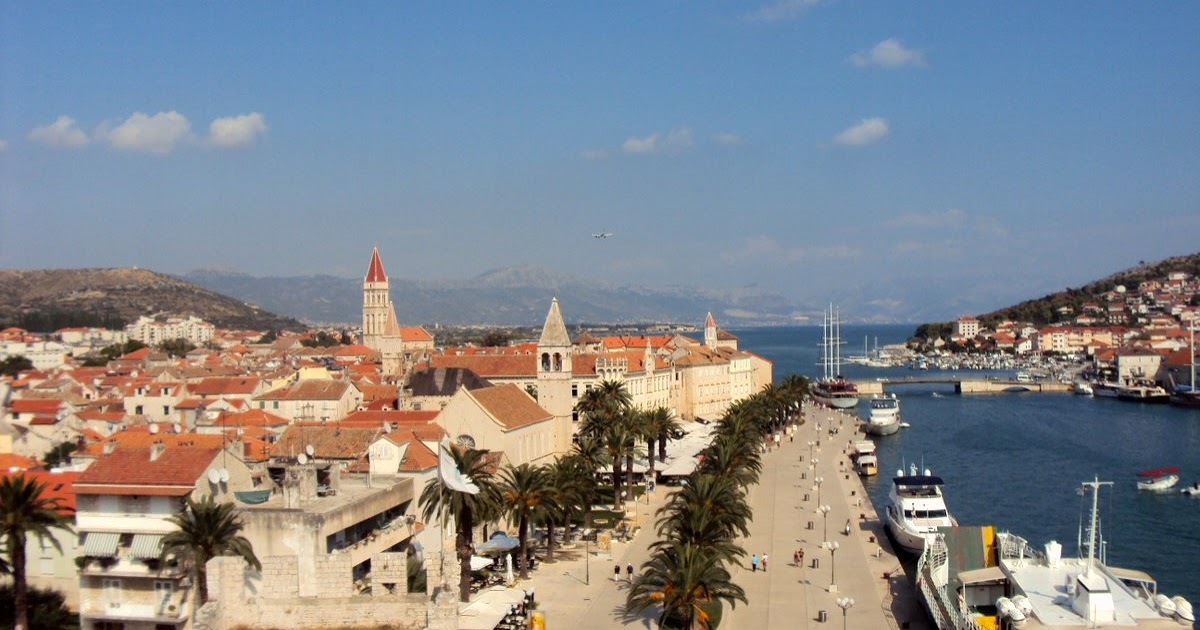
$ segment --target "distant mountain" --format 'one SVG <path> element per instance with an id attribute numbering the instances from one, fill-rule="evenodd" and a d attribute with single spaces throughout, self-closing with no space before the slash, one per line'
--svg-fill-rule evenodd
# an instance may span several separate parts
<path id="1" fill-rule="evenodd" d="M 303 329 L 303 324 L 297 320 L 276 315 L 252 304 L 234 299 L 174 277 L 139 268 L 20 270 L 0 270 L 0 325 L 17 325 L 40 332 L 75 325 L 120 325 L 134 321 L 141 315 L 166 314 L 184 316 L 195 315 L 220 327 L 252 329 Z"/>
<path id="2" fill-rule="evenodd" d="M 574 323 L 700 322 L 710 310 L 724 326 L 796 323 L 797 308 L 784 297 L 756 288 L 718 290 L 687 287 L 651 288 L 578 278 L 536 267 L 510 267 L 489 271 L 468 279 L 441 281 L 417 281 L 391 278 L 391 295 L 401 323 L 459 325 L 539 325 L 545 316 L 551 297 L 558 296 L 567 319 Z M 361 280 L 320 275 L 297 277 L 258 277 L 224 271 L 202 270 L 184 274 L 183 278 L 198 285 L 312 322 L 349 323 L 361 321 Z"/>

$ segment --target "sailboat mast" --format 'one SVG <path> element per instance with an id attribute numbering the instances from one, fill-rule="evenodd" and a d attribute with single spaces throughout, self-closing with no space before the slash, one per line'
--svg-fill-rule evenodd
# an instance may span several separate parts
<path id="1" fill-rule="evenodd" d="M 1089 576 L 1092 574 L 1095 557 L 1095 549 L 1097 542 L 1098 518 L 1098 497 L 1100 485 L 1112 485 L 1114 482 L 1100 482 L 1096 476 L 1092 482 L 1083 482 L 1083 486 L 1092 489 L 1093 498 L 1089 520 L 1088 533 L 1088 556 L 1085 574 Z"/>

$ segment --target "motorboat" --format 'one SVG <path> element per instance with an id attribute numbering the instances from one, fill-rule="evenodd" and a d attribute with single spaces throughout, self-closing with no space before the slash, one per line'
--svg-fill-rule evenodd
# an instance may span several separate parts
<path id="1" fill-rule="evenodd" d="M 1170 395 L 1166 389 L 1155 383 L 1143 380 L 1137 380 L 1117 387 L 1117 398 L 1125 401 L 1151 403 L 1169 403 Z"/>
<path id="2" fill-rule="evenodd" d="M 930 539 L 918 561 L 915 578 L 918 594 L 938 630 L 1029 627 L 1034 628 L 1102 627 L 1117 626 L 1152 630 L 1178 628 L 1192 613 L 1190 604 L 1180 598 L 1171 598 L 1157 593 L 1157 582 L 1150 574 L 1137 570 L 1107 566 L 1107 542 L 1101 539 L 1098 496 L 1101 487 L 1112 483 L 1095 480 L 1082 484 L 1085 495 L 1091 493 L 1090 519 L 1080 525 L 1078 558 L 1064 557 L 1062 544 L 1052 540 L 1039 548 L 1016 534 L 998 531 L 992 526 L 953 526 L 939 529 Z"/>
<path id="3" fill-rule="evenodd" d="M 1179 480 L 1180 467 L 1171 466 L 1155 469 L 1145 470 L 1138 473 L 1138 476 L 1143 478 L 1137 481 L 1137 486 L 1139 490 L 1148 491 L 1162 491 L 1172 488 Z"/>
<path id="4" fill-rule="evenodd" d="M 1073 384 L 1072 389 L 1075 394 L 1089 396 L 1094 395 L 1094 391 L 1092 387 L 1089 383 L 1082 381 L 1078 381 Z"/>
<path id="5" fill-rule="evenodd" d="M 1193 496 L 1200 496 L 1200 481 L 1197 481 L 1192 484 L 1181 489 L 1180 490 L 1181 493 L 1186 494 Z"/>
<path id="6" fill-rule="evenodd" d="M 882 436 L 894 434 L 901 428 L 900 410 L 899 401 L 894 393 L 889 396 L 874 396 L 870 401 L 870 414 L 863 427 L 865 432 L 869 434 Z"/>
<path id="7" fill-rule="evenodd" d="M 957 524 L 947 509 L 942 488 L 945 482 L 939 477 L 935 476 L 927 469 L 920 474 L 913 464 L 906 475 L 901 469 L 894 478 L 889 497 L 890 501 L 886 511 L 888 528 L 898 547 L 913 554 L 919 554 L 924 550 L 927 540 L 934 536 L 940 527 L 950 527 Z"/>
<path id="8" fill-rule="evenodd" d="M 1094 397 L 1099 397 L 1116 398 L 1118 394 L 1119 384 L 1109 381 L 1095 381 L 1090 384 Z"/>
<path id="9" fill-rule="evenodd" d="M 860 400 L 856 384 L 844 378 L 841 372 L 841 355 L 840 314 L 831 304 L 823 322 L 822 357 L 822 378 L 812 385 L 811 395 L 817 402 L 836 409 L 849 409 L 855 407 Z"/>
<path id="10" fill-rule="evenodd" d="M 879 467 L 874 442 L 867 440 L 862 440 L 854 444 L 854 449 L 851 454 L 851 458 L 855 468 L 859 475 L 866 476 L 872 476 L 878 474 Z"/>

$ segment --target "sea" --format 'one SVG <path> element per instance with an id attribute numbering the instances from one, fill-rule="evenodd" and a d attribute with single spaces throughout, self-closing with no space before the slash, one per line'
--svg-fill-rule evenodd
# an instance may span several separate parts
<path id="1" fill-rule="evenodd" d="M 1064 555 L 1078 553 L 1080 530 L 1092 501 L 1081 493 L 1081 482 L 1097 479 L 1113 483 L 1100 491 L 1100 528 L 1109 565 L 1145 571 L 1157 579 L 1160 594 L 1182 595 L 1195 605 L 1200 604 L 1200 498 L 1180 493 L 1177 489 L 1200 479 L 1200 410 L 1066 394 L 1016 393 L 957 395 L 950 385 L 910 385 L 896 386 L 903 420 L 912 425 L 891 436 L 875 437 L 881 473 L 865 481 L 876 510 L 882 515 L 894 472 L 913 464 L 943 478 L 948 508 L 961 524 L 991 526 L 1018 534 L 1040 548 L 1048 540 L 1061 542 Z M 794 373 L 819 378 L 822 330 L 819 326 L 732 329 L 743 348 L 773 361 L 776 383 Z M 842 356 L 863 354 L 864 343 L 871 348 L 905 342 L 915 331 L 916 325 L 842 325 Z M 1136 489 L 1137 472 L 1169 465 L 1182 468 L 1180 483 L 1168 493 L 1148 493 Z M 842 373 L 855 381 L 916 376 L 909 368 L 877 368 L 844 363 Z M 919 375 L 956 377 L 1013 376 L 1013 371 L 920 371 Z M 864 418 L 869 413 L 865 401 L 853 411 Z"/>

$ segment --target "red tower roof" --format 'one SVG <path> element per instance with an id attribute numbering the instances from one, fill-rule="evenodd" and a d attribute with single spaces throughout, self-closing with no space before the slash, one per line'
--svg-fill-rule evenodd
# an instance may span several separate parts
<path id="1" fill-rule="evenodd" d="M 365 280 L 367 282 L 387 282 L 388 280 L 382 263 L 379 255 L 378 248 L 374 248 L 369 268 Z"/>

